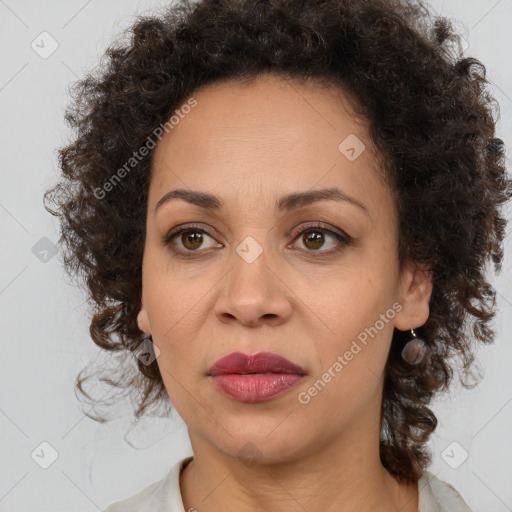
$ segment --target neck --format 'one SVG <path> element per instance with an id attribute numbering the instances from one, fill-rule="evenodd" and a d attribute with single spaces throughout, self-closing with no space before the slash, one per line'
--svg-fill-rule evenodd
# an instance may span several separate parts
<path id="1" fill-rule="evenodd" d="M 380 428 L 364 429 L 359 427 L 346 430 L 335 439 L 326 439 L 322 445 L 316 444 L 309 451 L 304 449 L 286 457 L 258 452 L 258 457 L 251 462 L 219 450 L 201 436 L 189 431 L 194 457 L 183 472 L 180 481 L 183 502 L 186 510 L 218 512 L 228 509 L 243 512 L 260 512 L 265 509 L 274 512 L 286 512 L 303 509 L 312 512 L 368 511 L 378 510 L 382 512 L 418 512 L 418 484 L 399 484 L 382 465 L 379 456 L 379 440 Z"/>

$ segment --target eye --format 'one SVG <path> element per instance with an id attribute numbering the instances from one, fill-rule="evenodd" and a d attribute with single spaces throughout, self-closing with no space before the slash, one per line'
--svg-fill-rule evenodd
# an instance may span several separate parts
<path id="1" fill-rule="evenodd" d="M 307 225 L 306 228 L 297 233 L 295 240 L 301 242 L 306 252 L 314 252 L 329 253 L 341 251 L 347 246 L 351 245 L 352 239 L 351 237 L 345 234 L 343 235 L 325 227 L 319 224 Z M 327 249 L 325 249 L 326 242 L 330 239 L 331 243 L 327 243 Z"/>
<path id="2" fill-rule="evenodd" d="M 193 252 L 199 252 L 198 249 L 206 249 L 215 247 L 216 243 L 212 236 L 203 229 L 192 225 L 188 225 L 186 226 L 180 226 L 177 228 L 172 230 L 164 237 L 163 241 L 164 245 L 173 245 L 172 250 L 178 253 Z M 207 239 L 211 239 L 214 243 L 210 243 L 210 247 L 204 247 L 203 245 Z"/>
<path id="3" fill-rule="evenodd" d="M 314 223 L 308 225 L 294 235 L 294 241 L 293 245 L 300 241 L 304 247 L 299 250 L 309 253 L 319 253 L 323 255 L 328 255 L 342 250 L 346 247 L 352 244 L 353 239 L 348 235 L 339 233 L 318 223 Z M 184 225 L 173 229 L 164 237 L 162 241 L 164 245 L 170 245 L 173 252 L 177 254 L 186 254 L 197 253 L 198 255 L 210 249 L 223 246 L 215 241 L 213 234 L 208 233 L 205 229 L 196 225 Z M 209 238 L 211 241 L 209 246 L 204 245 Z"/>

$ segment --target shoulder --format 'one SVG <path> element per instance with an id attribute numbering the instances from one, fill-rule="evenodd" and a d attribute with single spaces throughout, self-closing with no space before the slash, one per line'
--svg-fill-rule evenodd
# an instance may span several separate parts
<path id="1" fill-rule="evenodd" d="M 166 475 L 161 479 L 148 486 L 139 492 L 124 499 L 110 504 L 104 512 L 184 512 L 184 510 L 180 492 L 179 475 L 185 465 L 190 461 L 192 457 L 187 457 L 176 462 Z"/>
<path id="2" fill-rule="evenodd" d="M 437 478 L 435 475 L 428 471 L 424 471 L 422 477 L 418 480 L 419 502 L 419 512 L 472 512 L 458 491 L 453 486 L 446 482 Z"/>

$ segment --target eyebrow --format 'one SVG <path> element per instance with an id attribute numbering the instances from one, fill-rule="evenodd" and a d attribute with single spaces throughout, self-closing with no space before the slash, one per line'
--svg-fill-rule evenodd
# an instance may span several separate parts
<path id="1" fill-rule="evenodd" d="M 356 206 L 368 215 L 368 210 L 364 204 L 339 189 L 335 188 L 330 188 L 291 193 L 283 196 L 276 201 L 275 208 L 280 211 L 289 211 L 315 203 L 322 200 L 344 201 Z M 166 203 L 174 199 L 182 199 L 192 204 L 208 210 L 219 210 L 223 208 L 223 202 L 221 198 L 208 193 L 183 189 L 177 189 L 169 192 L 162 197 L 157 203 L 155 207 L 155 211 Z"/>

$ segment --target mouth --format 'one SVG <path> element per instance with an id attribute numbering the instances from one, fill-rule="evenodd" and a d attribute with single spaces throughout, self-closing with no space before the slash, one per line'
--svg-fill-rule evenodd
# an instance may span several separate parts
<path id="1" fill-rule="evenodd" d="M 240 352 L 234 352 L 220 359 L 211 366 L 207 375 L 214 376 L 229 374 L 236 374 L 240 375 L 245 374 L 265 374 L 269 373 L 284 374 L 292 374 L 305 375 L 304 369 L 285 358 L 271 352 L 264 352 L 252 355 L 247 355 Z"/>
<path id="2" fill-rule="evenodd" d="M 266 401 L 281 395 L 297 385 L 306 376 L 303 368 L 282 357 L 270 352 L 260 353 L 250 356 L 239 352 L 235 352 L 218 360 L 209 370 L 208 375 L 218 390 L 225 396 L 238 401 L 248 403 L 254 403 Z"/>

